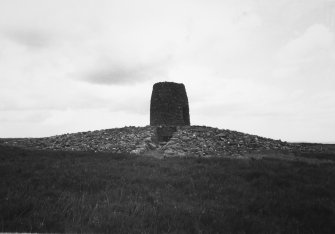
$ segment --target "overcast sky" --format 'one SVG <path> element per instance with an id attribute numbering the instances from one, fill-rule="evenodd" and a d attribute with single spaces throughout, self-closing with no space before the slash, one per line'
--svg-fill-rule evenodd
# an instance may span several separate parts
<path id="1" fill-rule="evenodd" d="M 191 124 L 209 126 L 240 131 L 286 141 L 335 142 L 335 0 L 131 0 L 0 0 L 0 137 L 37 137 L 133 125 L 144 126 L 149 124 L 150 99 L 153 83 L 161 81 L 172 81 L 185 84 L 189 100 Z"/>

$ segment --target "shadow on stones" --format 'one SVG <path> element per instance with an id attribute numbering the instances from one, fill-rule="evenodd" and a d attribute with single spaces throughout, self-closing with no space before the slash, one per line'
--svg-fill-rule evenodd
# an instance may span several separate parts
<path id="1" fill-rule="evenodd" d="M 164 145 L 172 138 L 173 134 L 173 133 L 177 131 L 177 127 L 175 126 L 157 126 L 155 132 L 155 140 L 157 144 Z"/>

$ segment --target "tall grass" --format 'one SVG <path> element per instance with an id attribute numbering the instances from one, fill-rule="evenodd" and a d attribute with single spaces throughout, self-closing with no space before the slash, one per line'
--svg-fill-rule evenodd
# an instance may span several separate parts
<path id="1" fill-rule="evenodd" d="M 67 232 L 130 233 L 335 233 L 335 170 L 333 164 L 315 165 L 270 159 L 256 160 L 248 160 L 184 158 L 172 158 L 160 160 L 155 158 L 117 154 L 32 151 L 0 146 L 0 232 Z"/>

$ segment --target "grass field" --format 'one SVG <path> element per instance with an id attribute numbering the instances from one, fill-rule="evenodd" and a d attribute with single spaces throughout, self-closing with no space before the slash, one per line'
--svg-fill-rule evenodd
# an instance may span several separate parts
<path id="1" fill-rule="evenodd" d="M 272 159 L 255 160 L 182 158 L 157 159 L 149 157 L 102 153 L 30 151 L 10 147 L 0 146 L 0 232 L 79 232 L 118 233 L 335 233 L 335 164 L 316 165 Z"/>

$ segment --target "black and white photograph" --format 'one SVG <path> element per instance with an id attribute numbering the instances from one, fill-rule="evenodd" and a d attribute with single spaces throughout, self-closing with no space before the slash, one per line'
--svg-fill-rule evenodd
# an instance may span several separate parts
<path id="1" fill-rule="evenodd" d="M 0 233 L 152 233 L 295 234 L 335 234 L 335 0 L 0 0 Z"/>

